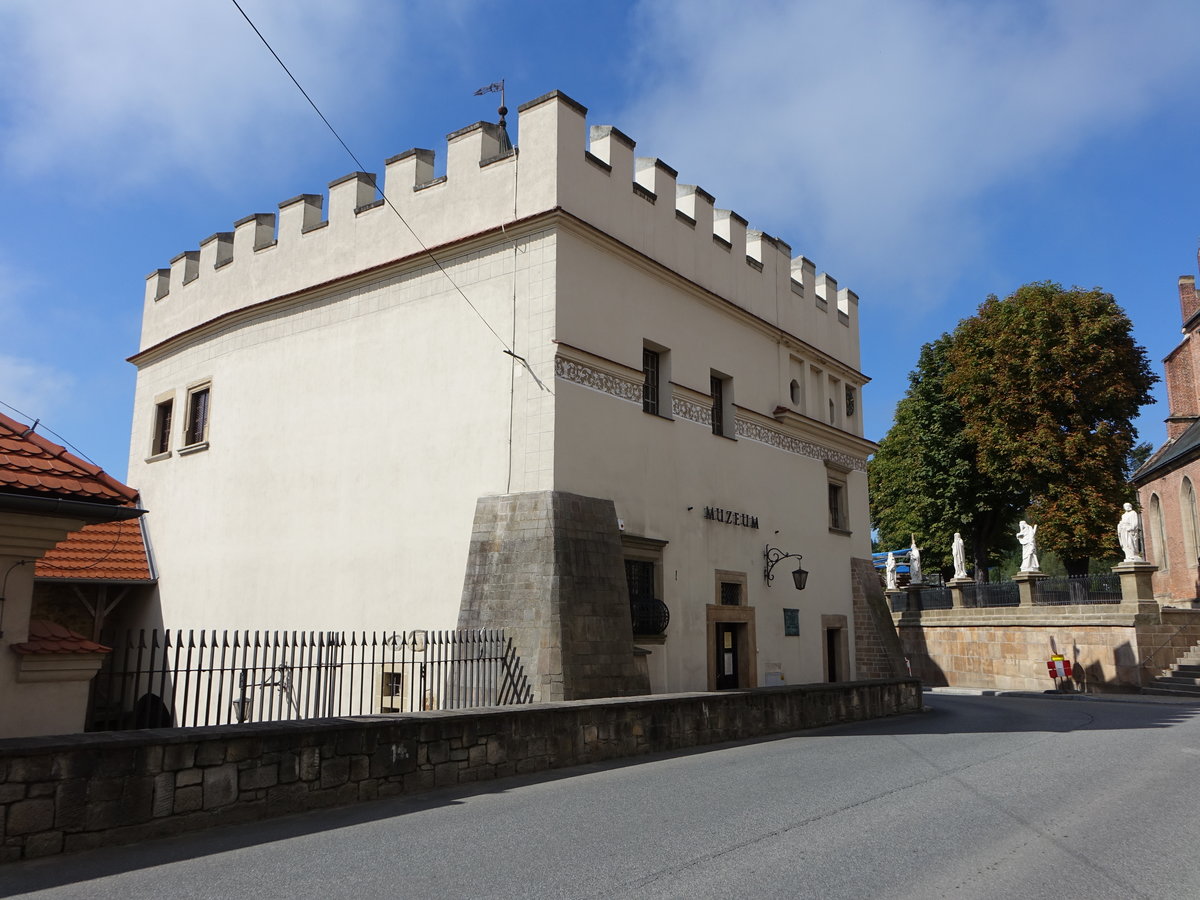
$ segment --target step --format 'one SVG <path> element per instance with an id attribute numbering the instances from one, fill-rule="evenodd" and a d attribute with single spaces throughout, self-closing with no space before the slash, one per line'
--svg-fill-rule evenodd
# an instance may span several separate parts
<path id="1" fill-rule="evenodd" d="M 1173 673 L 1167 675 L 1161 676 L 1154 679 L 1154 683 L 1175 686 L 1194 686 L 1200 689 L 1200 678 L 1190 677 Z"/>
<path id="2" fill-rule="evenodd" d="M 1146 686 L 1141 689 L 1141 693 L 1145 695 L 1184 697 L 1200 700 L 1200 692 L 1178 690 L 1167 688 Z"/>
<path id="3" fill-rule="evenodd" d="M 1196 685 L 1180 684 L 1173 684 L 1169 682 L 1164 682 L 1160 680 L 1157 680 L 1142 688 L 1142 693 L 1200 697 L 1200 686 Z"/>

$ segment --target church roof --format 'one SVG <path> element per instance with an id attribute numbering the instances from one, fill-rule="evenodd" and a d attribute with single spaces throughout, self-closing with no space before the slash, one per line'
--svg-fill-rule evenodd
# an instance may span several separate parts
<path id="1" fill-rule="evenodd" d="M 1158 449 L 1130 478 L 1133 483 L 1140 486 L 1199 456 L 1200 456 L 1200 420 L 1194 422 L 1178 437 L 1168 442 Z"/>

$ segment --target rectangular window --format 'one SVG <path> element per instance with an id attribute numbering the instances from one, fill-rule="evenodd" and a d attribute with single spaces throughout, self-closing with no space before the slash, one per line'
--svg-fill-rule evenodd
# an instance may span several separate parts
<path id="1" fill-rule="evenodd" d="M 645 560 L 625 559 L 625 565 L 628 588 L 631 601 L 638 601 L 654 598 L 654 562 Z"/>
<path id="2" fill-rule="evenodd" d="M 712 430 L 715 435 L 730 436 L 734 418 L 734 406 L 733 379 L 729 376 L 714 370 L 710 370 L 710 386 Z"/>
<path id="3" fill-rule="evenodd" d="M 167 453 L 170 449 L 170 440 L 173 415 L 173 398 L 156 404 L 153 438 L 151 454 L 156 455 Z"/>
<path id="4" fill-rule="evenodd" d="M 830 527 L 839 530 L 846 530 L 844 506 L 844 491 L 841 485 L 830 483 L 828 487 L 828 496 L 830 521 Z"/>
<path id="5" fill-rule="evenodd" d="M 659 415 L 660 411 L 660 357 L 659 352 L 648 348 L 643 348 L 643 372 L 644 376 L 643 393 L 643 412 Z"/>
<path id="6" fill-rule="evenodd" d="M 720 584 L 720 604 L 726 606 L 737 606 L 742 605 L 742 596 L 743 584 L 735 582 L 728 582 L 722 581 Z"/>
<path id="7" fill-rule="evenodd" d="M 190 445 L 204 443 L 207 439 L 210 388 L 206 385 L 191 390 L 188 395 L 187 406 L 187 416 L 185 426 L 185 444 Z"/>

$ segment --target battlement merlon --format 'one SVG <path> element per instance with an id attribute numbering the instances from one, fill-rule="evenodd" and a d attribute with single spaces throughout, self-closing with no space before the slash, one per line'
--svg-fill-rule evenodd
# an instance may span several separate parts
<path id="1" fill-rule="evenodd" d="M 853 333 L 847 339 L 857 344 L 857 299 L 801 256 L 792 259 L 789 244 L 754 228 L 738 213 L 717 207 L 715 197 L 694 184 L 680 184 L 677 171 L 658 157 L 635 156 L 636 142 L 613 125 L 587 125 L 587 109 L 556 90 L 518 107 L 519 149 L 501 153 L 500 126 L 481 121 L 446 135 L 445 176 L 435 177 L 436 152 L 416 147 L 385 160 L 382 180 L 368 172 L 354 172 L 328 183 L 327 194 L 304 193 L 280 203 L 278 214 L 257 213 L 235 221 L 232 231 L 218 231 L 147 278 L 142 347 L 146 347 L 225 313 L 421 253 L 421 245 L 439 247 L 559 208 L 706 288 L 799 335 L 827 320 L 807 318 L 822 311 Z M 392 204 L 420 238 L 420 242 L 388 208 Z"/>

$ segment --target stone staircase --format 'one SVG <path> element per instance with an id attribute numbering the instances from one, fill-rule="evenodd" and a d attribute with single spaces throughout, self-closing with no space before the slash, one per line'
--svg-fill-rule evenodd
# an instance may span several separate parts
<path id="1" fill-rule="evenodd" d="M 1161 676 L 1141 688 L 1143 694 L 1183 696 L 1200 700 L 1200 647 L 1193 647 L 1187 654 L 1183 656 Z"/>

